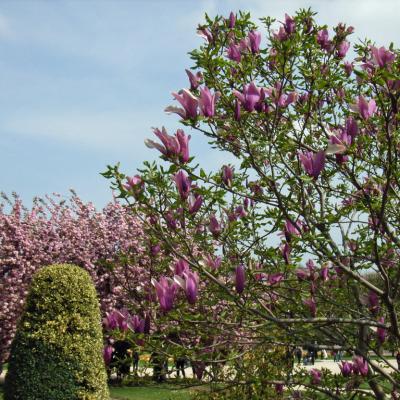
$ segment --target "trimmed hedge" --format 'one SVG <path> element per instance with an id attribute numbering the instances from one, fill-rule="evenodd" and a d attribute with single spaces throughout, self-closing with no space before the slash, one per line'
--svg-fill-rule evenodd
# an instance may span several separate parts
<path id="1" fill-rule="evenodd" d="M 26 302 L 24 313 L 19 323 L 18 329 L 12 345 L 7 376 L 6 375 L 4 400 L 108 400 L 107 376 L 102 355 L 102 333 L 97 295 L 89 274 L 80 267 L 66 264 L 44 267 L 34 276 Z"/>

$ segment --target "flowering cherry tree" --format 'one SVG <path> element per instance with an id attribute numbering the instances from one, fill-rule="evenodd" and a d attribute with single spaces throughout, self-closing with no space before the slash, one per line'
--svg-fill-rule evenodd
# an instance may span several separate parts
<path id="1" fill-rule="evenodd" d="M 0 211 L 0 361 L 4 362 L 7 357 L 10 346 L 29 286 L 33 274 L 43 266 L 56 263 L 71 263 L 84 267 L 91 275 L 98 291 L 104 313 L 137 302 L 137 310 L 143 312 L 140 308 L 140 299 L 146 296 L 142 289 L 151 278 L 146 267 L 147 259 L 145 251 L 146 242 L 142 235 L 140 220 L 130 211 L 116 202 L 108 204 L 102 211 L 97 211 L 92 203 L 85 203 L 73 192 L 68 202 L 56 197 L 49 197 L 45 200 L 36 199 L 31 209 L 25 208 L 18 196 L 11 199 L 5 197 Z"/>
<path id="2" fill-rule="evenodd" d="M 341 23 L 331 29 L 317 24 L 311 10 L 301 10 L 292 16 L 285 15 L 282 21 L 261 18 L 262 28 L 255 25 L 246 12 L 207 20 L 197 29 L 205 43 L 190 54 L 195 66 L 187 72 L 190 87 L 172 94 L 177 103 L 166 108 L 166 112 L 175 114 L 192 135 L 206 135 L 213 147 L 236 158 L 234 165 L 221 164 L 219 172 L 208 172 L 195 163 L 190 151 L 190 136 L 180 129 L 173 135 L 164 128 L 154 130 L 158 140 L 147 140 L 146 145 L 159 151 L 166 164 L 146 163 L 134 178 L 126 177 L 117 167 L 109 167 L 104 175 L 113 180 L 113 187 L 140 212 L 144 219 L 144 229 L 164 255 L 158 264 L 165 275 L 153 283 L 160 309 L 159 317 L 179 323 L 207 340 L 198 347 L 215 362 L 234 361 L 249 350 L 269 351 L 280 346 L 304 346 L 349 351 L 354 358 L 341 364 L 341 375 L 335 375 L 327 370 L 302 370 L 286 375 L 265 365 L 262 374 L 229 376 L 235 388 L 246 388 L 239 398 L 256 398 L 267 386 L 278 396 L 291 393 L 294 398 L 322 396 L 337 399 L 361 396 L 383 399 L 388 395 L 398 399 L 400 371 L 387 360 L 385 349 L 388 338 L 398 345 L 400 335 L 397 309 L 400 288 L 399 251 L 400 135 L 399 124 L 400 72 L 399 51 L 390 46 L 380 47 L 366 40 L 350 47 L 349 37 L 354 29 Z M 225 354 L 216 356 L 212 342 L 226 336 Z"/>

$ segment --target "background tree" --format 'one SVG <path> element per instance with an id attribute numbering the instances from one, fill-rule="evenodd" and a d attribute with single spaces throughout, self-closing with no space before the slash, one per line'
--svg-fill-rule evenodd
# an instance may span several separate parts
<path id="1" fill-rule="evenodd" d="M 83 267 L 90 273 L 100 297 L 103 314 L 117 308 L 127 307 L 133 300 L 138 304 L 141 297 L 145 296 L 143 288 L 151 278 L 145 267 L 148 259 L 145 253 L 146 240 L 141 233 L 141 223 L 132 211 L 127 209 L 116 202 L 108 204 L 103 210 L 97 211 L 92 203 L 84 203 L 73 191 L 71 197 L 68 201 L 55 196 L 44 200 L 36 199 L 31 209 L 24 207 L 21 200 L 16 196 L 11 199 L 3 196 L 3 204 L 0 208 L 0 363 L 6 360 L 33 274 L 43 266 L 55 263 L 72 263 Z"/>

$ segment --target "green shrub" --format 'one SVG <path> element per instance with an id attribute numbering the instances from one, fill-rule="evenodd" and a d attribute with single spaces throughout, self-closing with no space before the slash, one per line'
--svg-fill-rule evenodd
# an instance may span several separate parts
<path id="1" fill-rule="evenodd" d="M 34 276 L 26 302 L 24 313 L 19 323 L 18 330 L 12 345 L 8 372 L 5 383 L 5 400 L 108 400 L 107 378 L 102 355 L 102 333 L 97 295 L 89 274 L 79 267 L 72 265 L 54 265 L 43 268 Z"/>

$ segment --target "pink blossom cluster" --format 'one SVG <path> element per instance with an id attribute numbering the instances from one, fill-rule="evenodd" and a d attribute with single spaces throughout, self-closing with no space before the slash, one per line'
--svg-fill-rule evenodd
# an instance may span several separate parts
<path id="1" fill-rule="evenodd" d="M 142 236 L 141 225 L 137 217 L 117 202 L 109 203 L 102 211 L 97 211 L 92 203 L 85 203 L 73 192 L 68 203 L 56 196 L 41 200 L 35 200 L 31 209 L 24 208 L 20 198 L 16 196 L 12 199 L 5 198 L 5 202 L 0 209 L 0 362 L 6 359 L 24 303 L 32 276 L 42 266 L 57 263 L 72 263 L 83 267 L 89 272 L 98 291 L 103 312 L 122 307 L 126 301 L 126 289 L 140 285 L 146 277 L 145 271 L 146 257 L 137 255 L 144 254 L 144 250 L 138 240 Z M 133 265 L 118 266 L 117 260 L 120 253 L 132 255 Z M 108 267 L 114 265 L 113 269 Z"/>

